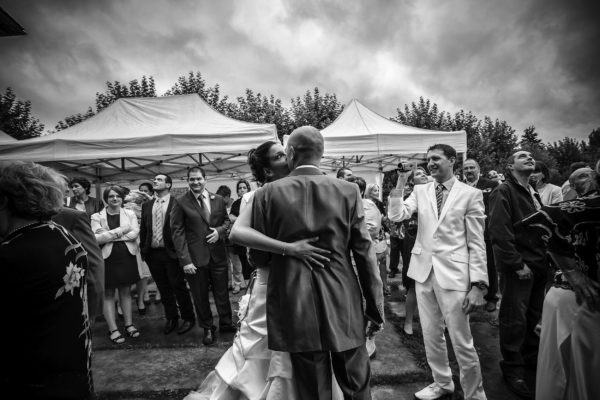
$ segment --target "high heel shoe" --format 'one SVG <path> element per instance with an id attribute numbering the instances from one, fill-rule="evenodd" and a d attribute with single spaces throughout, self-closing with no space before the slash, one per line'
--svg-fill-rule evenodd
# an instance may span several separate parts
<path id="1" fill-rule="evenodd" d="M 147 311 L 147 309 L 143 302 L 142 301 L 143 308 L 142 306 L 141 308 L 139 303 L 137 304 L 138 314 L 141 316 L 145 315 Z"/>
<path id="2" fill-rule="evenodd" d="M 159 291 L 157 289 L 155 296 L 155 304 L 157 304 L 161 303 L 161 296 Z"/>

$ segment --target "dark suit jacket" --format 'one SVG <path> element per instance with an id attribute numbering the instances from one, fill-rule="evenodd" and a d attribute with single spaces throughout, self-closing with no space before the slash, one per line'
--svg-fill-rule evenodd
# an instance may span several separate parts
<path id="1" fill-rule="evenodd" d="M 92 215 L 100 211 L 104 208 L 104 204 L 102 200 L 89 196 L 88 195 L 88 200 L 84 202 L 85 207 L 86 211 L 85 211 L 88 216 L 88 219 Z M 71 199 L 68 208 L 74 209 L 77 201 L 73 196 Z"/>
<path id="2" fill-rule="evenodd" d="M 65 207 L 63 207 L 59 213 L 52 218 L 53 221 L 67 229 L 77 240 L 81 242 L 87 253 L 88 261 L 87 282 L 88 306 L 90 321 L 94 321 L 95 317 L 102 314 L 103 299 L 104 293 L 105 271 L 104 260 L 99 246 L 90 225 L 90 220 L 85 212 Z"/>
<path id="3" fill-rule="evenodd" d="M 140 226 L 140 248 L 142 259 L 145 259 L 151 248 L 153 232 L 153 216 L 152 212 L 154 204 L 156 200 L 154 199 L 143 204 L 142 208 Z M 170 218 L 170 214 L 174 204 L 177 200 L 171 195 L 169 201 L 163 223 L 163 238 L 165 249 L 170 257 L 174 259 L 178 257 L 175 248 L 171 231 Z"/>
<path id="4" fill-rule="evenodd" d="M 491 193 L 500 183 L 497 181 L 490 180 L 480 176 L 476 186 L 476 188 L 482 190 L 486 217 L 485 227 L 484 234 L 485 241 L 489 241 L 488 225 L 489 219 L 489 198 Z"/>
<path id="5" fill-rule="evenodd" d="M 215 263 L 222 263 L 227 261 L 226 249 L 223 240 L 230 223 L 224 199 L 218 195 L 210 193 L 211 213 L 209 219 L 205 220 L 197 200 L 192 192 L 188 191 L 174 202 L 171 212 L 170 221 L 172 236 L 179 262 L 182 267 L 192 262 L 196 267 L 206 267 L 211 260 Z M 219 239 L 216 243 L 208 244 L 205 237 L 211 232 L 210 227 L 215 228 L 219 234 Z"/>
<path id="6" fill-rule="evenodd" d="M 379 324 L 383 323 L 383 290 L 374 252 L 364 219 L 364 212 L 358 189 L 355 184 L 325 176 L 317 168 L 302 168 L 292 172 L 289 176 L 266 185 L 255 193 L 252 209 L 253 227 L 271 237 L 286 242 L 318 236 L 317 246 L 332 251 L 330 263 L 324 268 L 311 269 L 295 258 L 272 254 L 268 259 L 264 253 L 252 251 L 253 260 L 261 264 L 270 264 L 267 300 L 267 324 L 270 349 L 291 352 L 326 351 L 345 351 L 365 344 L 365 313 L 363 309 L 363 295 L 366 301 L 366 317 Z M 356 266 L 356 273 L 353 267 L 350 254 L 352 249 Z"/>

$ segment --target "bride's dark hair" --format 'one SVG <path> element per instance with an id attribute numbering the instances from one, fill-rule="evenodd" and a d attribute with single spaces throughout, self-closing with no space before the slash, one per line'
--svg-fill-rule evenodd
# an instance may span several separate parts
<path id="1" fill-rule="evenodd" d="M 253 175 L 257 182 L 263 184 L 267 181 L 267 177 L 265 173 L 265 168 L 270 168 L 270 161 L 268 155 L 270 148 L 277 143 L 273 141 L 268 141 L 263 143 L 255 149 L 251 149 L 248 153 L 248 163 L 251 169 Z"/>

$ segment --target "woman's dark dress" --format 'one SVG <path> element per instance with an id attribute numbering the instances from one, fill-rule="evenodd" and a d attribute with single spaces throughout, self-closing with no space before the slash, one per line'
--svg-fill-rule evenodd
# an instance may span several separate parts
<path id="1" fill-rule="evenodd" d="M 88 322 L 86 285 L 87 257 L 82 245 L 62 227 L 51 222 L 40 222 L 22 228 L 8 235 L 0 244 L 0 264 L 2 268 L 4 283 L 0 298 L 5 307 L 1 343 L 1 357 L 6 367 L 0 381 L 3 392 L 22 399 L 87 399 L 93 391 L 91 372 L 91 335 Z"/>
<path id="2" fill-rule="evenodd" d="M 114 241 L 111 253 L 105 260 L 105 289 L 115 289 L 119 287 L 131 285 L 140 280 L 136 257 L 130 253 L 124 241 Z M 112 215 L 107 213 L 107 222 L 110 229 L 117 229 L 120 225 L 120 214 Z"/>

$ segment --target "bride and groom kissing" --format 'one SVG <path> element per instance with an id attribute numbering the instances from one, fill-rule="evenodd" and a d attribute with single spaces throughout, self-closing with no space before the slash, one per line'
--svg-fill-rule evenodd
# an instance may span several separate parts
<path id="1" fill-rule="evenodd" d="M 383 290 L 375 255 L 365 223 L 362 203 L 357 185 L 323 175 L 319 168 L 324 149 L 324 139 L 315 127 L 303 126 L 291 133 L 285 149 L 275 141 L 265 143 L 249 154 L 249 164 L 258 182 L 267 184 L 255 192 L 252 200 L 241 213 L 231 231 L 230 240 L 249 248 L 252 261 L 257 268 L 256 280 L 251 290 L 246 314 L 240 321 L 240 328 L 231 346 L 197 391 L 190 393 L 189 399 L 370 399 L 370 365 L 365 343 L 366 329 L 377 330 L 383 325 Z"/>

